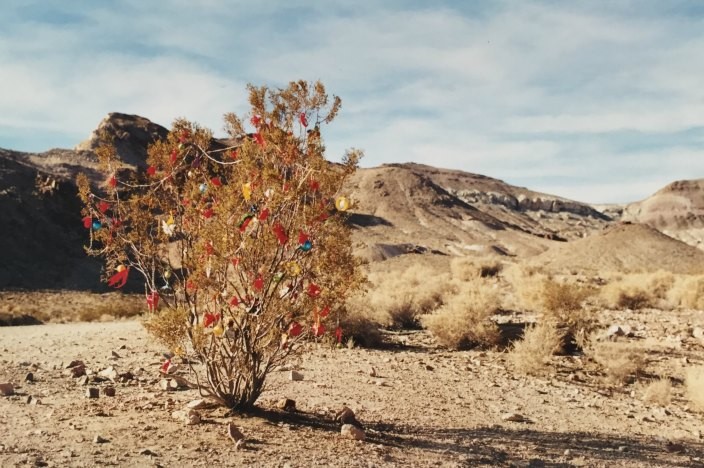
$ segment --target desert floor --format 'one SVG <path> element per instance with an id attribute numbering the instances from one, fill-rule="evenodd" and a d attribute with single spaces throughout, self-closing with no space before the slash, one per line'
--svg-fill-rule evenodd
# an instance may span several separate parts
<path id="1" fill-rule="evenodd" d="M 551 371 L 543 377 L 525 377 L 513 372 L 504 351 L 449 351 L 438 348 L 431 336 L 421 331 L 393 336 L 396 345 L 387 350 L 333 349 L 311 345 L 311 352 L 289 365 L 304 374 L 303 381 L 291 381 L 287 369 L 271 374 L 269 388 L 259 400 L 261 415 L 229 415 L 223 407 L 201 409 L 202 423 L 188 426 L 171 415 L 199 396 L 195 389 L 163 391 L 160 386 L 161 347 L 150 339 L 138 320 L 97 323 L 54 324 L 0 328 L 0 382 L 13 382 L 17 394 L 0 398 L 0 466 L 347 466 L 704 466 L 704 415 L 690 409 L 683 393 L 681 376 L 685 366 L 704 363 L 704 347 L 688 335 L 689 325 L 702 322 L 702 313 L 652 312 L 612 313 L 603 320 L 633 325 L 635 335 L 631 340 L 647 348 L 649 374 L 670 377 L 674 391 L 673 401 L 665 408 L 643 402 L 641 384 L 610 385 L 580 357 L 556 357 Z M 111 366 L 119 373 L 131 371 L 136 378 L 125 382 L 88 382 L 88 386 L 102 388 L 99 399 L 86 398 L 86 388 L 64 368 L 73 360 L 82 360 L 93 374 Z M 366 442 L 343 439 L 333 415 L 345 404 L 354 410 L 366 433 Z M 225 433 L 228 421 L 238 425 L 247 438 L 247 449 L 238 451 Z M 285 397 L 296 401 L 297 413 L 276 410 L 276 402 Z M 102 389 L 111 384 L 116 390 L 115 397 L 104 396 Z M 28 372 L 33 374 L 34 382 L 24 381 Z"/>

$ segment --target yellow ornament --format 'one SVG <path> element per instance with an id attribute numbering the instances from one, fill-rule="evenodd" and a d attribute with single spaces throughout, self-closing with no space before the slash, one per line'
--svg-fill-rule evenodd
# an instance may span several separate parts
<path id="1" fill-rule="evenodd" d="M 242 185 L 242 192 L 244 197 L 246 201 L 250 201 L 252 191 L 250 183 L 246 183 Z"/>
<path id="2" fill-rule="evenodd" d="M 170 269 L 166 269 L 163 274 L 163 276 L 167 281 L 172 275 L 172 273 Z"/>
<path id="3" fill-rule="evenodd" d="M 117 272 L 120 272 L 124 271 L 126 267 L 124 265 L 120 265 L 116 268 Z"/>
<path id="4" fill-rule="evenodd" d="M 335 206 L 337 210 L 343 212 L 350 208 L 350 204 L 349 200 L 345 197 L 341 196 L 336 198 L 335 202 Z"/>
<path id="5" fill-rule="evenodd" d="M 299 276 L 301 272 L 301 268 L 300 266 L 297 262 L 293 261 L 286 263 L 285 267 L 287 274 L 293 277 Z"/>
<path id="6" fill-rule="evenodd" d="M 221 337 L 223 335 L 224 331 L 223 326 L 219 324 L 213 328 L 213 335 L 217 337 Z"/>
<path id="7" fill-rule="evenodd" d="M 175 222 L 174 218 L 172 214 L 171 213 L 168 219 L 167 218 L 166 224 L 170 226 L 171 225 L 175 224 Z"/>

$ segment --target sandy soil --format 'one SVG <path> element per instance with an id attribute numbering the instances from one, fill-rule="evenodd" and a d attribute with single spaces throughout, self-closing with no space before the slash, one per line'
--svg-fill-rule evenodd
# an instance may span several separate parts
<path id="1" fill-rule="evenodd" d="M 285 369 L 271 375 L 269 388 L 260 399 L 261 414 L 256 416 L 228 415 L 224 408 L 213 407 L 201 410 L 202 423 L 189 426 L 172 418 L 172 413 L 198 397 L 196 389 L 165 392 L 160 387 L 161 348 L 150 339 L 138 321 L 44 325 L 0 328 L 0 382 L 14 382 L 17 394 L 0 398 L 0 466 L 322 466 L 697 466 L 704 466 L 704 416 L 689 409 L 682 393 L 681 374 L 685 365 L 704 363 L 704 347 L 685 336 L 688 324 L 702 322 L 702 312 L 674 317 L 671 311 L 668 316 L 623 314 L 609 318 L 634 325 L 637 339 L 649 344 L 649 371 L 673 378 L 674 400 L 666 409 L 643 403 L 637 386 L 610 387 L 578 357 L 559 357 L 553 372 L 543 378 L 529 378 L 513 373 L 504 353 L 472 351 L 454 352 L 440 350 L 425 332 L 396 336 L 397 346 L 389 350 L 335 349 L 317 347 L 291 366 L 304 374 L 304 381 L 291 381 Z M 112 366 L 119 372 L 131 371 L 136 379 L 122 383 L 107 381 L 87 384 L 102 390 L 99 399 L 85 398 L 86 388 L 65 370 L 67 363 L 80 358 L 93 373 Z M 354 410 L 367 433 L 366 442 L 343 439 L 333 414 L 345 404 Z M 237 450 L 226 436 L 226 423 L 235 422 L 247 438 L 248 450 Z M 297 413 L 288 413 L 275 409 L 277 401 L 284 397 L 296 400 Z M 102 389 L 110 384 L 116 388 L 115 397 L 104 396 Z M 526 418 L 522 423 L 504 420 L 512 412 Z M 24 381 L 30 371 L 35 382 Z M 27 403 L 29 395 L 41 404 Z M 94 442 L 97 435 L 106 441 Z"/>

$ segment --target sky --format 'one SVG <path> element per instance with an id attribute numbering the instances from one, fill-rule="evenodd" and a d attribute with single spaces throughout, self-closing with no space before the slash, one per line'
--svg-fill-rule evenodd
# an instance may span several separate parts
<path id="1" fill-rule="evenodd" d="M 363 168 L 388 163 L 415 162 L 487 175 L 512 184 L 589 203 L 622 203 L 643 199 L 674 180 L 704 178 L 704 3 L 697 0 L 492 1 L 338 0 L 317 1 L 117 0 L 3 0 L 0 16 L 0 147 L 24 151 L 42 151 L 55 147 L 70 148 L 86 138 L 109 112 L 136 113 L 168 127 L 177 116 L 194 120 L 223 136 L 223 113 L 247 113 L 246 83 L 283 87 L 291 80 L 322 80 L 329 92 L 343 98 L 340 116 L 324 132 L 328 158 L 337 161 L 348 147 L 364 149 Z"/>

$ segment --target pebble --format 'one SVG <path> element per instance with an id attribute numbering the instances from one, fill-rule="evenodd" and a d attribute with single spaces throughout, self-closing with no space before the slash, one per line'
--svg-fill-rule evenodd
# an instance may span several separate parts
<path id="1" fill-rule="evenodd" d="M 93 440 L 93 443 L 98 444 L 100 444 L 108 442 L 108 440 L 104 438 L 100 435 L 96 435 Z"/>
<path id="2" fill-rule="evenodd" d="M 293 370 L 290 371 L 290 376 L 289 376 L 291 381 L 302 381 L 304 378 L 303 374 L 297 371 Z"/>
<path id="3" fill-rule="evenodd" d="M 191 409 L 201 409 L 205 408 L 208 404 L 204 399 L 197 399 L 189 402 L 186 406 L 186 408 Z"/>
<path id="4" fill-rule="evenodd" d="M 518 413 L 509 413 L 509 414 L 502 416 L 502 420 L 506 421 L 515 422 L 530 422 L 530 420 L 524 416 Z"/>
<path id="5" fill-rule="evenodd" d="M 103 390 L 104 395 L 108 396 L 109 397 L 114 397 L 116 393 L 116 391 L 114 387 L 110 386 L 106 387 Z"/>
<path id="6" fill-rule="evenodd" d="M 355 440 L 365 440 L 365 434 L 363 430 L 356 426 L 351 424 L 343 424 L 341 428 L 341 433 L 342 437 L 349 438 Z"/>
<path id="7" fill-rule="evenodd" d="M 86 398 L 96 399 L 99 398 L 99 389 L 94 387 L 90 387 L 86 389 L 86 395 L 85 393 Z"/>
<path id="8" fill-rule="evenodd" d="M 277 403 L 276 407 L 284 411 L 295 412 L 296 410 L 296 404 L 295 400 L 290 399 L 286 398 L 281 398 Z"/>
<path id="9" fill-rule="evenodd" d="M 30 372 L 26 374 L 25 379 L 26 382 L 34 382 L 34 376 L 32 372 Z"/>
<path id="10" fill-rule="evenodd" d="M 165 391 L 172 391 L 177 390 L 179 386 L 177 382 L 175 380 L 171 379 L 161 379 L 159 383 L 161 389 Z"/>
<path id="11" fill-rule="evenodd" d="M 10 396 L 14 394 L 14 386 L 10 383 L 0 383 L 0 394 L 4 396 Z"/>

